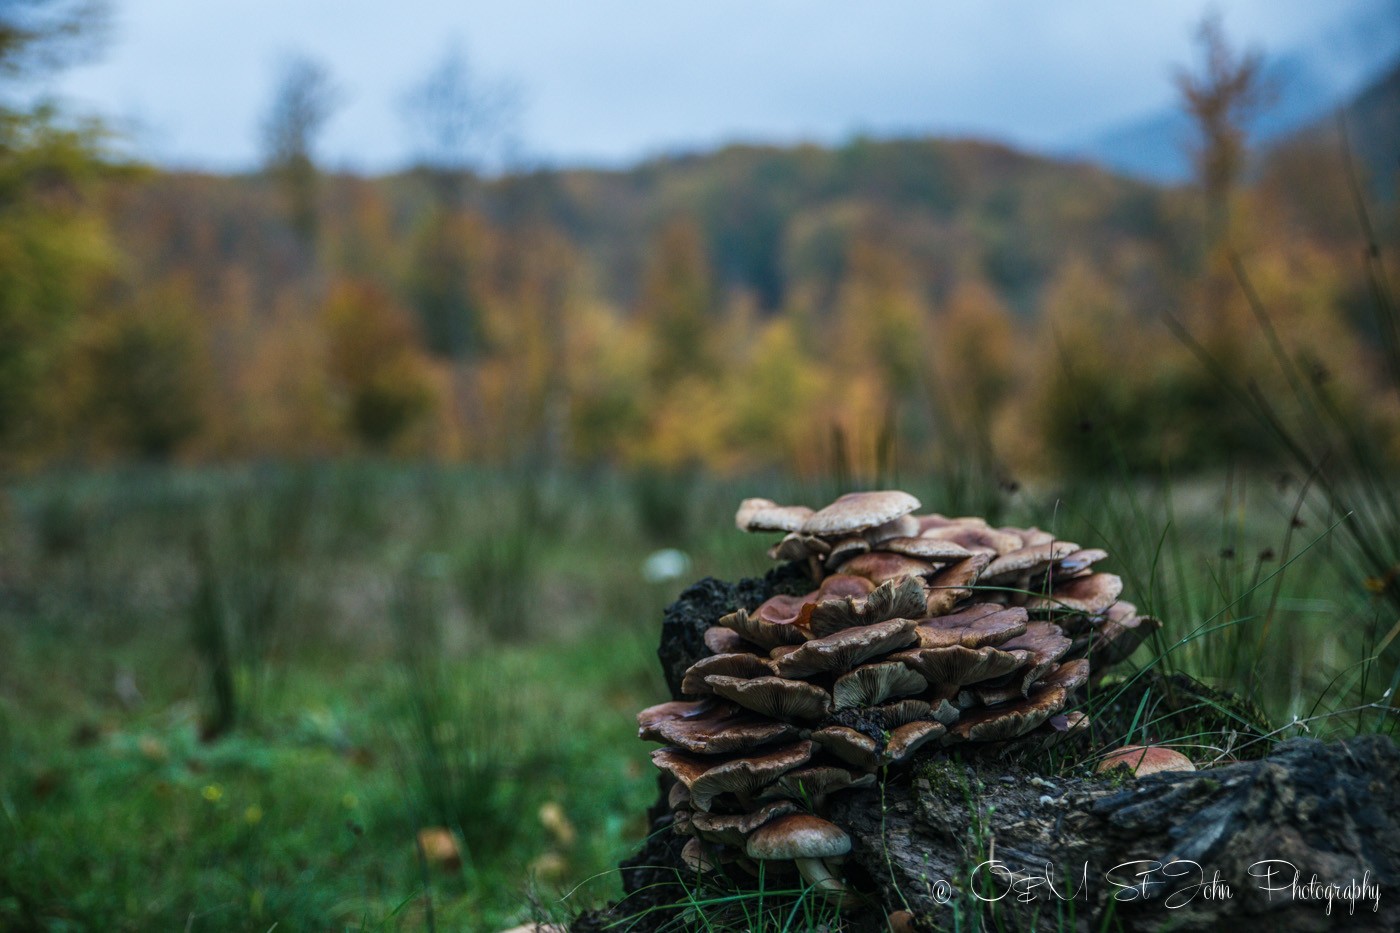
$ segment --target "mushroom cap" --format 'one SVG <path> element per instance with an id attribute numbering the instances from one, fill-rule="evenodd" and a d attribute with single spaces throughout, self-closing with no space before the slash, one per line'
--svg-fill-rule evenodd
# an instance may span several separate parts
<path id="1" fill-rule="evenodd" d="M 906 514 L 875 527 L 867 529 L 860 534 L 873 547 L 884 547 L 884 543 L 892 539 L 917 535 L 919 530 L 918 520 L 911 515 Z"/>
<path id="2" fill-rule="evenodd" d="M 1000 646 L 1003 650 L 1025 650 L 1030 658 L 1020 684 L 1021 695 L 1029 695 L 1032 686 L 1056 666 L 1057 662 L 1069 651 L 1073 644 L 1072 640 L 1065 636 L 1059 626 L 1049 622 L 1037 621 L 1028 624 L 1026 632 L 1007 641 Z"/>
<path id="3" fill-rule="evenodd" d="M 982 682 L 1004 676 L 1024 666 L 1032 657 L 1027 651 L 1010 651 L 990 646 L 974 649 L 959 646 L 920 648 L 899 652 L 891 656 L 891 660 L 900 661 L 923 676 L 929 684 L 951 687 Z"/>
<path id="4" fill-rule="evenodd" d="M 1033 611 L 1068 612 L 1097 615 L 1108 610 L 1121 594 L 1123 587 L 1121 578 L 1114 574 L 1095 573 L 1087 576 L 1076 577 L 1056 584 L 1049 595 L 1037 597 L 1028 602 L 1027 608 Z"/>
<path id="5" fill-rule="evenodd" d="M 857 555 L 865 553 L 871 550 L 870 544 L 863 536 L 853 535 L 839 540 L 833 543 L 830 551 L 825 560 L 825 567 L 829 570 L 834 569 Z"/>
<path id="6" fill-rule="evenodd" d="M 942 562 L 958 560 L 971 556 L 971 552 L 964 546 L 954 541 L 936 538 L 908 536 L 894 538 L 884 541 L 879 545 L 881 549 L 890 552 L 933 562 Z"/>
<path id="7" fill-rule="evenodd" d="M 917 699 L 905 699 L 880 706 L 877 710 L 887 729 L 892 730 L 912 722 L 935 719 L 932 705 L 925 700 Z"/>
<path id="8" fill-rule="evenodd" d="M 1023 546 L 1023 541 L 1019 536 L 1013 533 L 988 527 L 983 520 L 958 519 L 944 526 L 929 528 L 921 533 L 921 537 L 954 542 L 971 551 L 989 553 L 998 555 L 1011 552 Z"/>
<path id="9" fill-rule="evenodd" d="M 861 768 L 873 769 L 879 766 L 879 743 L 874 739 L 850 727 L 841 725 L 831 725 L 815 731 L 811 735 L 811 740 L 820 746 L 826 752 L 843 761 Z"/>
<path id="10" fill-rule="evenodd" d="M 771 676 L 774 672 L 769 663 L 760 656 L 745 652 L 737 652 L 711 655 L 697 661 L 687 669 L 682 679 L 681 690 L 685 695 L 698 696 L 714 692 L 705 682 L 704 677 L 715 674 L 747 678 L 765 676 Z"/>
<path id="11" fill-rule="evenodd" d="M 971 586 L 976 583 L 991 558 L 988 554 L 976 553 L 969 557 L 949 564 L 926 578 L 927 598 L 927 615 L 936 616 L 947 614 L 962 600 L 971 595 Z"/>
<path id="12" fill-rule="evenodd" d="M 674 748 L 664 748 L 653 751 L 651 757 L 656 766 L 670 773 L 690 790 L 693 809 L 708 812 L 714 797 L 730 791 L 744 797 L 756 792 L 785 772 L 806 763 L 811 758 L 813 743 L 805 740 L 756 754 L 719 759 L 696 755 Z"/>
<path id="13" fill-rule="evenodd" d="M 814 536 L 794 532 L 789 534 L 768 550 L 769 558 L 775 560 L 803 560 L 810 556 L 824 557 L 830 550 L 830 544 L 822 539 Z"/>
<path id="14" fill-rule="evenodd" d="M 766 650 L 785 644 L 800 644 L 807 639 L 796 623 L 797 615 L 793 616 L 790 621 L 775 622 L 756 614 L 752 615 L 745 610 L 741 609 L 720 619 L 718 624 L 738 633 L 741 638 Z M 780 597 L 788 600 L 794 597 Z M 763 610 L 766 603 L 758 609 Z"/>
<path id="15" fill-rule="evenodd" d="M 1086 548 L 1070 554 L 1058 562 L 1056 566 L 1057 573 L 1066 574 L 1077 574 L 1109 556 L 1107 551 L 1099 548 Z"/>
<path id="16" fill-rule="evenodd" d="M 854 492 L 841 496 L 836 501 L 808 517 L 801 528 L 804 533 L 829 537 L 858 532 L 878 526 L 912 512 L 921 505 L 911 494 L 899 491 Z"/>
<path id="17" fill-rule="evenodd" d="M 1118 767 L 1127 767 L 1138 777 L 1166 771 L 1196 771 L 1194 764 L 1184 755 L 1168 747 L 1151 745 L 1147 746 L 1128 745 L 1121 748 L 1105 757 L 1097 766 L 1096 771 L 1103 773 Z"/>
<path id="18" fill-rule="evenodd" d="M 834 708 L 838 710 L 878 705 L 890 697 L 905 696 L 921 692 L 928 685 L 925 678 L 902 663 L 894 661 L 887 661 L 858 667 L 838 678 L 833 687 Z"/>
<path id="19" fill-rule="evenodd" d="M 1131 613 L 1125 618 L 1115 618 L 1111 609 L 1108 618 L 1091 631 L 1088 637 L 1087 655 L 1094 669 L 1101 670 L 1125 660 L 1149 637 L 1162 626 L 1159 620 L 1149 616 L 1142 616 Z"/>
<path id="20" fill-rule="evenodd" d="M 1051 541 L 1040 544 L 1020 547 L 1016 550 L 1002 554 L 992 561 L 983 573 L 984 582 L 999 583 L 1016 579 L 1020 574 L 1042 572 L 1061 560 L 1081 550 L 1078 544 L 1061 541 Z"/>
<path id="21" fill-rule="evenodd" d="M 908 760 L 922 746 L 947 734 L 947 728 L 941 723 L 934 721 L 916 721 L 908 723 L 893 730 L 881 755 L 882 760 L 891 764 L 897 764 Z"/>
<path id="22" fill-rule="evenodd" d="M 838 567 L 838 573 L 863 577 L 878 585 L 887 581 L 900 579 L 909 576 L 921 577 L 934 572 L 934 565 L 928 561 L 880 550 L 876 550 L 855 556 Z"/>
<path id="23" fill-rule="evenodd" d="M 798 737 L 798 730 L 789 724 L 762 717 L 730 704 L 707 700 L 694 702 L 679 701 L 660 704 L 642 711 L 638 716 L 640 738 L 678 747 L 699 754 L 721 754 L 740 751 Z"/>
<path id="24" fill-rule="evenodd" d="M 801 681 L 772 676 L 747 679 L 710 674 L 706 681 L 716 694 L 763 715 L 787 721 L 819 719 L 830 711 L 833 697 L 820 687 Z"/>
<path id="25" fill-rule="evenodd" d="M 953 734 L 964 740 L 988 742 L 1009 740 L 1029 732 L 1063 709 L 1067 699 L 1067 691 L 1059 686 L 1035 690 L 1032 695 L 1002 706 L 965 710 L 951 729 Z"/>
<path id="26" fill-rule="evenodd" d="M 845 789 L 869 786 L 875 782 L 875 774 L 866 772 L 857 774 L 846 769 L 827 765 L 809 765 L 785 773 L 760 795 L 760 799 L 779 798 L 802 802 L 813 806 L 826 795 Z"/>
<path id="27" fill-rule="evenodd" d="M 738 814 L 695 813 L 691 819 L 691 827 L 694 834 L 705 840 L 742 848 L 748 835 L 769 821 L 797 810 L 797 804 L 788 799 L 779 799 L 764 804 L 749 812 Z"/>
<path id="28" fill-rule="evenodd" d="M 722 654 L 746 652 L 755 653 L 762 649 L 758 646 L 746 641 L 738 632 L 721 625 L 712 625 L 704 631 L 702 638 L 705 645 L 713 654 Z"/>
<path id="29" fill-rule="evenodd" d="M 849 628 L 868 625 L 894 619 L 917 619 L 923 616 L 926 604 L 925 590 L 922 583 L 915 577 L 905 577 L 885 581 L 864 596 L 858 597 L 820 598 L 812 606 L 804 622 L 815 636 L 824 637 Z M 864 578 L 843 576 L 843 579 L 860 580 L 868 584 Z"/>
<path id="30" fill-rule="evenodd" d="M 772 662 L 772 672 L 780 677 L 801 678 L 829 671 L 845 672 L 872 658 L 884 655 L 918 641 L 916 631 L 917 623 L 909 619 L 893 619 L 875 624 L 846 628 L 827 636 L 810 640 Z"/>
<path id="31" fill-rule="evenodd" d="M 810 508 L 803 506 L 781 506 L 772 500 L 760 498 L 749 498 L 742 501 L 736 513 L 735 524 L 740 530 L 748 532 L 796 532 L 813 512 Z"/>
<path id="32" fill-rule="evenodd" d="M 707 852 L 705 847 L 698 838 L 690 838 L 682 848 L 681 859 L 688 869 L 699 874 L 709 873 L 718 870 L 719 862 Z"/>
<path id="33" fill-rule="evenodd" d="M 954 613 L 920 621 L 917 631 L 921 647 L 943 647 L 954 645 L 977 649 L 987 645 L 998 645 L 1025 632 L 1028 625 L 1028 616 L 1025 608 L 1008 608 L 986 603 L 973 605 Z"/>
<path id="34" fill-rule="evenodd" d="M 749 836 L 745 849 L 747 855 L 758 860 L 821 858 L 829 858 L 846 855 L 851 849 L 851 838 L 835 824 L 808 814 L 790 814 L 771 821 Z"/>

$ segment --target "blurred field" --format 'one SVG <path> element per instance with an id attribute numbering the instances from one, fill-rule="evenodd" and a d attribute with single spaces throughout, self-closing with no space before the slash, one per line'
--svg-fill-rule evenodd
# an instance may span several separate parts
<path id="1" fill-rule="evenodd" d="M 732 530 L 732 508 L 745 492 L 815 503 L 830 490 L 761 478 L 730 482 L 608 472 L 541 475 L 361 463 L 318 467 L 54 474 L 7 488 L 0 551 L 0 852 L 0 925 L 7 929 L 488 929 L 570 912 L 619 894 L 613 867 L 639 840 L 655 781 L 632 714 L 665 696 L 653 655 L 662 607 L 693 577 L 754 575 L 766 568 L 765 543 Z M 1167 620 L 1162 643 L 1138 655 L 1231 684 L 1261 703 L 1278 723 L 1346 707 L 1366 688 L 1353 664 L 1373 646 L 1381 609 L 1333 570 L 1325 527 L 1290 528 L 1297 489 L 1226 482 L 1224 477 L 1169 489 L 1153 486 L 981 493 L 1006 520 L 1028 521 L 1112 550 L 1131 597 Z M 461 847 L 461 865 L 422 865 L 412 840 L 423 827 L 447 827 Z M 694 563 L 680 580 L 646 582 L 640 568 L 659 547 L 681 547 Z M 949 484 L 904 480 L 930 507 L 957 513 L 970 496 Z M 1381 722 L 1372 710 L 1312 720 L 1313 735 L 1376 728 Z"/>

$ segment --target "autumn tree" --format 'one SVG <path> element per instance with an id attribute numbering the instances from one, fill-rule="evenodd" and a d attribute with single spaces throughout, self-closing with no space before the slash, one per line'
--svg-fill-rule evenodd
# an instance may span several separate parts
<path id="1" fill-rule="evenodd" d="M 1227 232 L 1232 196 L 1246 165 L 1248 125 L 1259 110 L 1270 102 L 1274 91 L 1264 77 L 1262 56 L 1256 51 L 1238 52 L 1229 45 L 1218 11 L 1207 16 L 1199 26 L 1196 39 L 1201 58 L 1197 71 L 1179 70 L 1175 78 L 1186 110 L 1193 120 L 1198 138 L 1192 150 L 1197 175 L 1206 199 L 1212 239 L 1224 236 Z"/>
<path id="2" fill-rule="evenodd" d="M 309 57 L 298 55 L 283 62 L 275 92 L 261 127 L 266 169 L 281 187 L 292 227 L 308 245 L 315 241 L 318 225 L 318 174 L 314 151 L 318 139 L 335 109 L 338 95 L 327 67 Z"/>
<path id="3" fill-rule="evenodd" d="M 716 352 L 711 337 L 717 311 L 717 295 L 707 252 L 698 226 L 690 219 L 675 219 L 665 225 L 654 238 L 636 314 L 638 321 L 651 335 L 653 341 L 652 380 L 656 388 L 665 389 L 685 377 L 712 374 L 717 366 Z"/>
<path id="4" fill-rule="evenodd" d="M 115 265 L 115 248 L 93 197 L 97 183 L 112 170 L 102 151 L 102 131 L 97 125 L 68 120 L 50 104 L 27 107 L 16 104 L 9 93 L 29 75 L 64 64 L 85 51 L 101 8 L 95 4 L 54 0 L 32 0 L 26 3 L 0 3 L 0 466 L 43 444 L 57 422 L 55 380 L 71 347 L 73 327 Z"/>

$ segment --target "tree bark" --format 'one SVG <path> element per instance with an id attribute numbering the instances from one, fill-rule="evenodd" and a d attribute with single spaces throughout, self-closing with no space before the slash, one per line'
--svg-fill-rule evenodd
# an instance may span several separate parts
<path id="1" fill-rule="evenodd" d="M 890 913 L 908 909 L 918 930 L 1254 930 L 1400 930 L 1400 749 L 1386 736 L 1365 736 L 1329 744 L 1303 738 L 1278 744 L 1267 757 L 1196 772 L 1175 772 L 1135 778 L 1120 774 L 1045 778 L 1010 760 L 1033 761 L 1035 756 L 928 754 L 871 790 L 848 792 L 830 798 L 827 815 L 850 833 L 854 846 L 842 869 L 864 900 L 842 914 L 842 926 L 852 931 L 885 930 Z M 650 813 L 652 831 L 638 854 L 620 865 L 626 898 L 611 909 L 578 917 L 574 931 L 684 929 L 689 924 L 680 906 L 687 897 L 679 854 L 684 839 L 673 832 L 662 786 Z M 685 667 L 707 653 L 701 638 L 704 628 L 739 606 L 752 608 L 775 592 L 802 592 L 809 584 L 793 566 L 736 585 L 708 579 L 688 589 L 666 612 L 659 655 L 674 699 Z"/>

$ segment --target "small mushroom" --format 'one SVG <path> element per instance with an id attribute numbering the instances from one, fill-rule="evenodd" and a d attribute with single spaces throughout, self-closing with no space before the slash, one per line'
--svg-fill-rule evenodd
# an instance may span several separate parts
<path id="1" fill-rule="evenodd" d="M 882 762 L 890 764 L 899 764 L 909 760 L 917 749 L 928 742 L 939 738 L 947 733 L 947 728 L 941 723 L 934 721 L 918 721 L 908 723 L 893 730 L 881 754 Z"/>
<path id="2" fill-rule="evenodd" d="M 917 642 L 917 623 L 909 619 L 893 619 L 879 623 L 843 629 L 825 637 L 812 639 L 772 662 L 772 673 L 784 678 L 800 678 L 831 671 L 843 673 L 866 661 Z"/>
<path id="3" fill-rule="evenodd" d="M 714 798 L 724 793 L 733 793 L 743 802 L 747 802 L 752 796 L 783 773 L 806 763 L 811 757 L 813 744 L 805 740 L 759 754 L 719 759 L 695 755 L 672 747 L 654 750 L 651 757 L 656 766 L 670 773 L 690 790 L 692 807 L 700 811 L 709 811 Z"/>
<path id="4" fill-rule="evenodd" d="M 749 836 L 745 850 L 750 857 L 761 860 L 793 860 L 803 878 L 818 891 L 839 896 L 845 892 L 845 885 L 831 873 L 823 859 L 845 856 L 851 849 L 851 841 L 848 835 L 836 825 L 820 818 L 806 814 L 791 814 L 772 821 Z"/>
<path id="5" fill-rule="evenodd" d="M 792 725 L 756 715 L 729 703 L 717 703 L 710 700 L 694 702 L 670 702 L 648 708 L 638 715 L 640 738 L 680 747 L 688 751 L 701 754 L 722 754 L 741 751 L 797 737 L 799 730 Z"/>
<path id="6" fill-rule="evenodd" d="M 873 551 L 856 556 L 838 567 L 838 573 L 861 576 L 878 585 L 891 580 L 897 580 L 907 576 L 923 577 L 934 572 L 934 565 L 930 562 L 885 551 Z"/>
<path id="7" fill-rule="evenodd" d="M 926 578 L 927 598 L 927 615 L 938 616 L 948 613 L 962 600 L 971 595 L 971 586 L 977 582 L 980 575 L 990 561 L 990 557 L 985 554 L 973 554 L 972 556 L 947 565 Z"/>
<path id="8" fill-rule="evenodd" d="M 937 563 L 959 560 L 971 556 L 971 552 L 964 546 L 954 541 L 942 539 L 917 536 L 891 538 L 881 543 L 880 548 L 886 551 Z"/>
<path id="9" fill-rule="evenodd" d="M 919 619 L 925 612 L 926 599 L 924 587 L 916 577 L 907 576 L 886 581 L 861 596 L 825 597 L 819 590 L 817 601 L 812 605 L 805 622 L 814 636 L 823 637 L 848 628 L 873 624 L 892 619 Z M 842 579 L 855 580 L 871 585 L 862 577 L 840 575 Z"/>
<path id="10" fill-rule="evenodd" d="M 927 685 L 926 679 L 900 662 L 888 661 L 858 667 L 837 679 L 833 688 L 834 709 L 839 710 L 877 705 L 894 696 L 905 696 L 921 692 Z"/>
<path id="11" fill-rule="evenodd" d="M 775 597 L 759 607 L 753 615 L 742 609 L 721 618 L 719 624 L 736 632 L 745 640 L 753 643 L 768 651 L 781 644 L 801 644 L 805 639 L 805 635 L 795 623 L 800 606 L 784 621 L 772 621 L 774 617 L 782 618 L 779 613 L 793 597 Z M 783 599 L 784 603 L 773 603 L 778 599 Z"/>
<path id="12" fill-rule="evenodd" d="M 917 631 L 921 647 L 930 648 L 958 645 L 970 648 L 978 648 L 988 645 L 998 645 L 1025 632 L 1028 625 L 1028 616 L 1024 608 L 1007 608 L 982 602 L 950 614 L 920 621 Z"/>
<path id="13" fill-rule="evenodd" d="M 705 680 L 715 693 L 763 715 L 787 721 L 816 720 L 827 714 L 831 710 L 832 697 L 820 687 L 800 681 L 771 676 L 746 679 L 712 674 Z"/>
<path id="14" fill-rule="evenodd" d="M 1052 541 L 1024 547 L 1002 554 L 990 563 L 984 572 L 982 582 L 994 585 L 1002 585 L 1023 575 L 1032 575 L 1043 572 L 1053 566 L 1056 562 L 1066 558 L 1080 550 L 1079 545 L 1069 542 Z"/>
<path id="15" fill-rule="evenodd" d="M 1028 602 L 1027 608 L 1032 611 L 1067 612 L 1095 615 L 1102 613 L 1112 606 L 1121 594 L 1123 587 L 1121 578 L 1114 574 L 1097 573 L 1071 579 L 1055 585 L 1049 595 L 1034 598 Z"/>
<path id="16" fill-rule="evenodd" d="M 931 684 L 948 687 L 960 686 L 989 680 L 1003 676 L 1024 666 L 1030 660 L 1031 654 L 1025 651 L 1009 651 L 990 646 L 974 649 L 957 646 L 936 648 L 918 648 L 893 654 L 890 659 L 900 661 L 919 673 Z"/>
<path id="17" fill-rule="evenodd" d="M 748 836 L 754 831 L 771 820 L 797 811 L 797 804 L 787 798 L 766 803 L 749 812 L 738 814 L 695 813 L 690 820 L 694 834 L 707 841 L 729 845 L 742 849 Z"/>
<path id="18" fill-rule="evenodd" d="M 797 532 L 812 514 L 812 509 L 804 506 L 781 506 L 772 500 L 760 498 L 749 498 L 742 501 L 735 517 L 735 524 L 740 530 L 748 532 Z"/>
<path id="19" fill-rule="evenodd" d="M 712 856 L 700 839 L 691 837 L 682 848 L 681 857 L 683 862 L 689 869 L 697 874 L 707 874 L 718 870 L 720 866 L 718 860 Z"/>
<path id="20" fill-rule="evenodd" d="M 822 808 L 828 795 L 841 790 L 868 786 L 874 783 L 876 777 L 871 773 L 855 774 L 846 769 L 825 765 L 808 766 L 786 772 L 772 785 L 760 794 L 759 799 L 782 798 L 801 802 L 811 809 L 818 810 Z"/>
<path id="21" fill-rule="evenodd" d="M 879 765 L 879 743 L 874 739 L 850 727 L 841 725 L 830 725 L 815 731 L 811 734 L 811 740 L 822 747 L 824 751 L 845 762 L 871 771 Z"/>
<path id="22" fill-rule="evenodd" d="M 1127 767 L 1137 777 L 1168 771 L 1192 771 L 1197 770 L 1191 760 L 1181 753 L 1167 747 L 1151 745 L 1145 746 L 1129 745 L 1121 748 L 1107 756 L 1100 762 L 1096 769 L 1101 774 L 1118 767 Z"/>
<path id="23" fill-rule="evenodd" d="M 1030 696 L 1002 706 L 965 710 L 950 731 L 959 738 L 968 741 L 988 742 L 1005 741 L 1026 734 L 1063 708 L 1067 700 L 1067 691 L 1059 686 L 1042 690 L 1038 689 Z"/>
<path id="24" fill-rule="evenodd" d="M 698 660 L 687 669 L 682 679 L 681 690 L 685 694 L 695 697 L 713 692 L 704 682 L 705 677 L 714 674 L 741 677 L 769 676 L 774 673 L 769 663 L 760 656 L 745 652 L 715 654 Z"/>
<path id="25" fill-rule="evenodd" d="M 899 491 L 848 493 L 806 519 L 801 530 L 807 534 L 834 537 L 859 532 L 879 526 L 914 511 L 921 504 L 914 496 Z"/>

